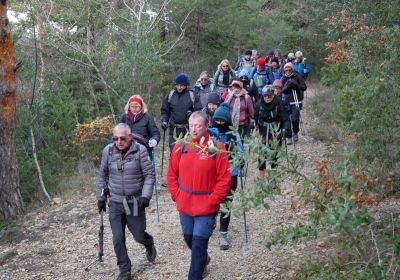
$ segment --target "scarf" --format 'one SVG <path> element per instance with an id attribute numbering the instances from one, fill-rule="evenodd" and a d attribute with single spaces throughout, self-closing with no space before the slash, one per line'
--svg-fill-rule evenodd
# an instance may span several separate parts
<path id="1" fill-rule="evenodd" d="M 230 85 L 229 84 L 230 74 L 230 70 L 226 71 L 227 72 L 223 71 L 222 70 L 223 78 L 223 84 L 226 86 Z"/>
<path id="2" fill-rule="evenodd" d="M 130 124 L 134 124 L 140 120 L 144 115 L 144 113 L 142 109 L 140 112 L 136 113 L 136 114 L 130 111 L 127 114 L 127 118 Z"/>
<path id="3" fill-rule="evenodd" d="M 233 97 L 231 98 L 235 98 L 232 112 L 231 116 L 233 125 L 239 125 L 240 116 L 241 108 L 241 96 L 244 96 L 245 92 L 242 90 L 238 93 L 233 93 Z"/>

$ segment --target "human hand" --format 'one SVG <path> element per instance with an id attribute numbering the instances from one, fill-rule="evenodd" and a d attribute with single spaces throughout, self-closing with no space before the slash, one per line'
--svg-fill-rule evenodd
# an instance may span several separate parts
<path id="1" fill-rule="evenodd" d="M 157 141 L 154 139 L 150 139 L 148 142 L 148 146 L 151 148 L 155 147 L 157 145 Z"/>

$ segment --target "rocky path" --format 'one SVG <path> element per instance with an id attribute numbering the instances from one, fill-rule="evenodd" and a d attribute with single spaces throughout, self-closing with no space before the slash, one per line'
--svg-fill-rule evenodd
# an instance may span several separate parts
<path id="1" fill-rule="evenodd" d="M 118 274 L 115 255 L 112 246 L 111 233 L 108 221 L 108 215 L 105 216 L 105 232 L 104 263 L 96 262 L 97 251 L 94 246 L 97 242 L 99 218 L 94 198 L 96 178 L 92 176 L 90 185 L 84 186 L 71 198 L 62 199 L 60 203 L 51 205 L 37 211 L 32 211 L 12 227 L 0 233 L 0 279 L 115 279 Z M 292 279 L 299 261 L 306 260 L 307 255 L 323 249 L 317 246 L 315 242 L 296 245 L 292 244 L 275 246 L 270 250 L 265 249 L 261 244 L 264 234 L 270 233 L 286 224 L 295 222 L 295 217 L 305 213 L 293 213 L 290 209 L 290 198 L 295 195 L 294 189 L 300 187 L 289 181 L 282 185 L 282 194 L 270 202 L 270 209 L 254 210 L 247 214 L 249 234 L 249 242 L 245 243 L 243 222 L 242 218 L 232 217 L 229 235 L 231 247 L 228 251 L 219 251 L 216 230 L 210 240 L 209 251 L 211 258 L 208 279 Z M 127 246 L 133 265 L 135 279 L 186 279 L 190 257 L 189 251 L 186 247 L 182 238 L 178 215 L 166 189 L 162 187 L 159 191 L 160 221 L 158 223 L 153 205 L 148 214 L 148 230 L 155 238 L 158 255 L 155 263 L 148 263 L 145 256 L 145 249 L 137 244 L 129 234 L 127 240 Z M 305 172 L 311 173 L 314 160 L 329 156 L 329 149 L 320 142 L 317 142 L 307 135 L 301 135 L 297 148 L 306 163 Z M 313 122 L 307 114 L 307 102 L 303 114 L 304 124 L 307 132 Z M 248 182 L 250 188 L 254 178 L 249 178 Z M 312 95 L 315 89 L 311 88 L 307 94 Z M 252 172 L 251 177 L 255 177 L 256 172 Z"/>

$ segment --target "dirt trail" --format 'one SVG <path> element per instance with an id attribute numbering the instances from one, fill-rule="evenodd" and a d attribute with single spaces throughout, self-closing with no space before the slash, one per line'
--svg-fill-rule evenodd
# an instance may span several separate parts
<path id="1" fill-rule="evenodd" d="M 94 198 L 96 178 L 92 177 L 92 186 L 86 186 L 72 198 L 64 200 L 60 203 L 30 213 L 14 226 L 0 234 L 0 279 L 115 279 L 118 274 L 115 255 L 112 246 L 111 234 L 107 214 L 105 218 L 105 232 L 104 263 L 95 262 L 86 272 L 85 268 L 96 259 L 97 252 L 93 245 L 97 243 L 99 218 Z M 315 242 L 297 245 L 292 244 L 275 246 L 269 251 L 260 244 L 265 233 L 270 233 L 284 225 L 296 222 L 290 209 L 290 197 L 295 195 L 293 181 L 282 184 L 282 194 L 270 202 L 270 209 L 254 210 L 247 214 L 249 234 L 249 243 L 245 242 L 244 235 L 243 218 L 232 217 L 229 235 L 231 247 L 228 251 L 219 251 L 216 230 L 210 240 L 209 251 L 211 258 L 208 279 L 291 279 L 299 261 L 306 259 L 309 253 L 325 249 L 317 247 Z M 134 279 L 186 279 L 190 256 L 182 238 L 178 215 L 166 189 L 162 187 L 159 191 L 160 223 L 157 221 L 154 209 L 148 213 L 148 232 L 154 236 L 158 253 L 156 261 L 151 264 L 147 262 L 144 248 L 135 243 L 131 235 L 127 235 L 127 246 L 133 266 Z M 329 154 L 329 149 L 323 143 L 314 141 L 307 133 L 301 136 L 296 148 L 305 161 L 305 173 L 311 173 L 314 160 L 318 158 L 326 158 Z M 309 118 L 307 99 L 302 114 L 306 132 L 314 121 Z M 310 96 L 314 94 L 315 87 L 311 86 L 307 93 Z M 256 172 L 251 172 L 251 178 L 247 181 L 251 185 Z"/>

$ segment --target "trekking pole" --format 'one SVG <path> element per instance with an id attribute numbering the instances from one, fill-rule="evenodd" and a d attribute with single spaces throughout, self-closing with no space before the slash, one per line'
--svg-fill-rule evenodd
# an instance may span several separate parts
<path id="1" fill-rule="evenodd" d="M 156 206 L 157 222 L 160 222 L 159 205 L 158 197 L 157 182 L 156 164 L 155 160 L 154 149 L 152 151 L 152 158 L 151 156 L 153 167 L 154 167 L 155 177 L 154 186 L 155 200 Z"/>
<path id="2" fill-rule="evenodd" d="M 305 135 L 305 133 L 302 120 L 301 117 L 300 110 L 301 112 L 300 103 L 302 103 L 302 101 L 299 101 L 298 98 L 297 92 L 294 90 L 292 90 L 293 97 L 294 99 L 294 103 L 296 107 L 299 111 L 299 123 L 302 136 L 303 135 Z"/>
<path id="3" fill-rule="evenodd" d="M 245 240 L 247 244 L 248 243 L 248 239 L 247 224 L 246 214 L 244 210 L 243 212 L 244 229 L 245 236 Z M 241 188 L 243 192 L 244 189 L 243 172 L 243 170 L 241 170 L 240 178 L 241 184 Z"/>
<path id="4" fill-rule="evenodd" d="M 165 145 L 165 139 L 166 131 L 164 128 L 163 133 L 163 137 L 162 152 L 162 156 L 161 171 L 161 180 L 163 176 L 164 157 Z"/>
<path id="5" fill-rule="evenodd" d="M 101 210 L 100 215 L 100 226 L 98 236 L 99 234 L 99 238 L 98 255 L 98 261 L 101 262 L 103 261 L 102 256 L 103 258 L 104 252 L 103 254 L 104 244 L 104 231 L 103 218 L 104 212 L 105 211 Z"/>
<path id="6" fill-rule="evenodd" d="M 284 143 L 286 153 L 286 157 L 288 168 L 289 170 L 290 163 L 289 165 L 288 150 L 286 140 L 286 138 L 284 134 L 286 133 L 283 133 Z"/>

